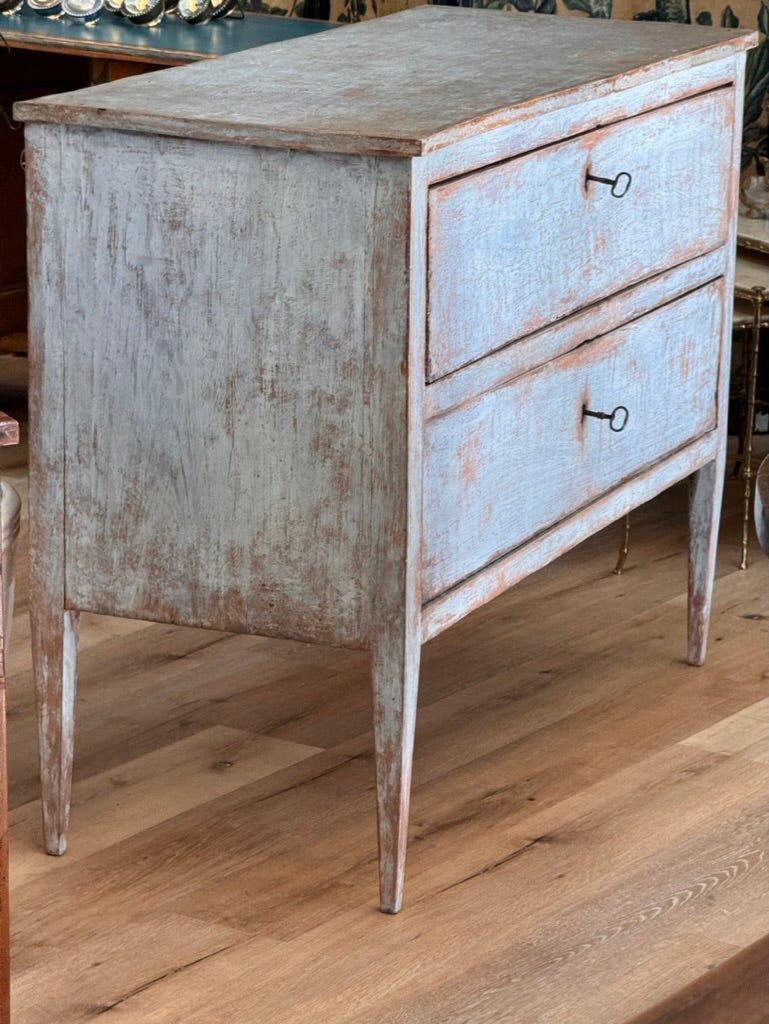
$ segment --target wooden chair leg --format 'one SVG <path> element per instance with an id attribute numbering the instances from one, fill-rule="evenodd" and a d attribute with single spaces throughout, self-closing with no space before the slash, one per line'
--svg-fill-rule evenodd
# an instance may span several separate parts
<path id="1" fill-rule="evenodd" d="M 9 925 L 8 818 L 6 722 L 6 669 L 13 612 L 14 572 L 14 559 L 16 543 L 19 531 L 21 503 L 16 491 L 4 481 L 0 481 L 0 1024 L 7 1024 L 10 1020 L 10 930 Z"/>
<path id="2" fill-rule="evenodd" d="M 20 502 L 16 490 L 0 481 L 0 1024 L 10 1024 L 10 937 L 8 847 L 8 788 L 6 726 L 6 666 L 10 620 L 12 616 L 14 550 L 20 522 Z M 19 424 L 5 413 L 0 413 L 0 446 L 17 444 L 19 440 Z"/>
<path id="3" fill-rule="evenodd" d="M 0 1024 L 10 1024 L 10 951 L 8 837 L 8 790 L 6 730 L 6 694 L 5 679 L 6 655 L 5 630 L 9 609 L 6 605 L 4 594 L 6 580 L 2 578 L 0 590 Z"/>
<path id="4" fill-rule="evenodd" d="M 5 664 L 5 649 L 0 655 L 0 892 L 0 1024 L 7 1024 L 10 1020 L 10 949 L 9 904 L 8 841 L 7 755 L 6 736 Z M 0 620 L 4 617 L 0 612 Z"/>
<path id="5" fill-rule="evenodd" d="M 689 510 L 689 577 L 688 600 L 688 662 L 693 665 L 702 665 L 705 660 L 711 609 L 721 503 L 723 487 L 723 468 L 720 461 L 712 461 L 693 474 L 690 481 Z"/>
<path id="6" fill-rule="evenodd" d="M 372 668 L 379 846 L 380 905 L 382 912 L 396 914 L 402 907 L 407 839 L 420 655 L 420 638 L 402 629 L 397 629 L 377 640 L 372 653 Z"/>
<path id="7" fill-rule="evenodd" d="M 66 850 L 70 808 L 74 741 L 74 717 L 79 613 L 43 608 L 39 601 L 33 601 L 31 610 L 33 667 L 36 688 L 44 837 L 46 852 L 52 855 L 62 855 Z"/>

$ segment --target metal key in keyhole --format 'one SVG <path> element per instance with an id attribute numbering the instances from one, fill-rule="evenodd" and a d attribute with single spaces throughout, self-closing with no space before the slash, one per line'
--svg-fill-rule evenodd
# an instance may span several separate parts
<path id="1" fill-rule="evenodd" d="M 582 413 L 582 418 L 591 417 L 601 420 L 608 420 L 610 429 L 614 432 L 622 432 L 627 424 L 629 417 L 629 412 L 627 408 L 623 406 L 618 406 L 610 413 L 599 411 L 590 410 L 583 404 Z"/>
<path id="2" fill-rule="evenodd" d="M 622 198 L 628 191 L 632 183 L 632 176 L 627 172 L 620 172 L 614 179 L 593 175 L 589 173 L 586 174 L 586 181 L 592 181 L 611 186 L 610 194 L 616 198 Z"/>

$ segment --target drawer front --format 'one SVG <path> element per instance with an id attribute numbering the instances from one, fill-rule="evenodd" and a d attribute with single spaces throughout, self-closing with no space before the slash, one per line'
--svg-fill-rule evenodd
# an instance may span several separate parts
<path id="1" fill-rule="evenodd" d="M 719 279 L 535 370 L 486 393 L 426 425 L 423 530 L 423 601 L 431 599 L 681 446 L 716 427 L 717 419 L 717 382 L 724 280 Z M 583 415 L 583 410 L 610 412 L 620 405 L 628 409 L 627 423 L 620 432 L 612 431 L 610 421 Z M 612 424 L 619 428 L 622 414 Z"/>
<path id="2" fill-rule="evenodd" d="M 734 89 L 728 86 L 566 141 L 432 188 L 429 197 L 428 258 L 429 263 L 427 379 L 434 380 L 545 325 L 633 283 L 719 245 L 727 237 L 728 213 L 724 190 L 729 177 Z M 621 177 L 616 187 L 589 179 L 588 175 L 612 180 L 628 174 L 631 180 Z"/>

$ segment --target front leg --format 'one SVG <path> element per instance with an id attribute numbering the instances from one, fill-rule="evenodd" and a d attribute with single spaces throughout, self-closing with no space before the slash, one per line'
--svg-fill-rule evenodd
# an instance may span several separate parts
<path id="1" fill-rule="evenodd" d="M 705 659 L 711 610 L 723 485 L 723 468 L 720 459 L 707 464 L 693 474 L 690 481 L 689 504 L 689 575 L 688 598 L 688 662 L 693 665 L 702 665 Z"/>
<path id="2" fill-rule="evenodd" d="M 71 797 L 74 738 L 77 656 L 79 613 L 48 606 L 38 596 L 31 605 L 33 669 L 37 703 L 39 752 L 45 850 L 52 855 L 61 855 L 66 851 Z"/>
<path id="3" fill-rule="evenodd" d="M 64 498 L 62 473 L 63 449 L 54 449 L 52 454 L 60 460 L 56 465 L 45 449 L 56 441 L 55 420 L 49 420 L 50 429 L 46 432 L 44 423 L 38 422 L 34 389 L 31 393 L 31 426 L 30 493 L 30 609 L 33 676 L 36 696 L 44 844 L 48 854 L 61 855 L 66 851 L 70 804 L 74 734 L 74 714 L 79 613 L 65 610 L 65 589 Z"/>
<path id="4" fill-rule="evenodd" d="M 418 631 L 402 623 L 382 631 L 372 650 L 372 670 L 379 847 L 380 902 L 382 912 L 396 914 L 402 907 L 406 853 L 421 641 Z"/>

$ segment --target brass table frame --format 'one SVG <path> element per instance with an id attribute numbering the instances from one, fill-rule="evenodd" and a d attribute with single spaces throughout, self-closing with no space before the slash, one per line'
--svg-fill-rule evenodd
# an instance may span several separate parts
<path id="1" fill-rule="evenodd" d="M 747 355 L 746 386 L 745 392 L 746 414 L 742 452 L 735 467 L 735 476 L 739 474 L 744 483 L 743 500 L 743 519 L 742 523 L 740 569 L 748 569 L 748 545 L 750 526 L 752 483 L 755 473 L 752 466 L 760 338 L 762 327 L 769 325 L 769 287 L 757 286 L 741 286 L 735 283 L 735 297 L 750 300 L 753 308 L 753 322 L 749 325 L 750 339 Z M 765 271 L 769 274 L 769 260 Z"/>
<path id="2" fill-rule="evenodd" d="M 756 475 L 753 468 L 753 447 L 761 329 L 769 325 L 769 221 L 753 219 L 743 216 L 738 219 L 738 248 L 734 289 L 735 297 L 749 301 L 753 309 L 752 324 L 746 328 L 751 332 L 746 362 L 745 391 L 745 428 L 742 440 L 741 459 L 735 467 L 735 475 L 741 475 L 744 485 L 740 569 L 747 569 L 748 563 L 747 556 L 750 527 L 752 482 Z"/>

